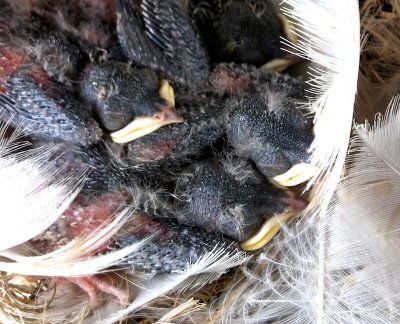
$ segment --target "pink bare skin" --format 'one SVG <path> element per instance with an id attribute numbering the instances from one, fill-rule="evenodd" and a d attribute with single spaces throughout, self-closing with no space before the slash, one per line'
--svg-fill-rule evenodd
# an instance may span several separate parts
<path id="1" fill-rule="evenodd" d="M 4 93 L 6 91 L 4 86 L 9 76 L 13 73 L 25 63 L 29 56 L 22 50 L 18 50 L 4 47 L 0 47 L 0 93 Z"/>
<path id="2" fill-rule="evenodd" d="M 89 199 L 78 197 L 64 213 L 61 219 L 56 222 L 54 233 L 47 233 L 42 240 L 32 242 L 35 247 L 42 253 L 46 253 L 56 249 L 78 237 L 87 237 L 94 234 L 109 225 L 115 215 L 126 200 L 126 194 L 113 192 L 115 193 L 107 193 L 100 196 Z M 57 277 L 51 278 L 51 285 L 65 285 L 71 283 L 75 284 L 88 294 L 91 306 L 98 307 L 101 303 L 98 298 L 98 291 L 117 297 L 121 303 L 126 303 L 129 299 L 129 294 L 124 288 L 121 283 L 121 279 L 118 275 L 110 274 L 96 274 L 96 275 L 80 277 Z M 108 250 L 106 245 L 86 253 L 82 257 L 93 255 Z M 32 277 L 31 280 L 50 279 L 45 277 Z"/>
<path id="3" fill-rule="evenodd" d="M 126 199 L 121 193 L 107 193 L 89 201 L 81 200 L 83 201 L 74 202 L 64 214 L 64 218 L 70 226 L 70 233 L 71 237 L 86 236 L 90 235 L 106 227 L 111 221 L 113 216 L 118 210 L 120 206 Z M 57 278 L 56 283 L 62 283 L 62 279 L 75 284 L 82 289 L 88 294 L 92 307 L 99 307 L 100 303 L 97 297 L 97 290 L 107 293 L 116 297 L 122 302 L 127 302 L 128 298 L 128 293 L 122 288 L 118 288 L 120 285 L 120 279 L 116 276 L 100 274 L 96 275 L 83 277 Z M 91 251 L 91 255 L 105 250 L 107 246 Z"/>

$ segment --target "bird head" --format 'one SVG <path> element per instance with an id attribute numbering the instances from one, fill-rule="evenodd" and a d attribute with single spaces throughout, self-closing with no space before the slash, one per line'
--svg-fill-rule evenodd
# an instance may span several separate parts
<path id="1" fill-rule="evenodd" d="M 174 108 L 174 93 L 172 88 L 166 80 L 159 81 L 155 73 L 151 71 L 143 69 L 133 69 L 122 63 L 111 62 L 108 62 L 92 66 L 86 69 L 82 85 L 82 91 L 86 100 L 93 105 L 98 118 L 106 129 L 112 132 L 111 136 L 114 141 L 118 143 L 125 143 L 148 134 L 165 125 L 183 121 Z"/>

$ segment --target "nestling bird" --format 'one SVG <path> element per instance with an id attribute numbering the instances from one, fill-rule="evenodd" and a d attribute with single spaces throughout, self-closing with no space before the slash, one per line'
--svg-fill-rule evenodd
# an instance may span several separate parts
<path id="1" fill-rule="evenodd" d="M 209 64 L 205 49 L 191 20 L 187 3 L 182 0 L 145 0 L 141 1 L 123 0 L 117 0 L 117 29 L 120 40 L 127 55 L 134 63 L 163 73 L 169 78 L 191 88 L 201 87 L 206 81 L 209 73 Z"/>
<path id="2" fill-rule="evenodd" d="M 281 49 L 281 37 L 288 37 L 287 32 L 285 29 L 285 20 L 278 15 L 278 12 L 273 1 L 267 0 L 246 0 L 242 1 L 234 0 L 214 0 L 208 2 L 208 6 L 205 6 L 202 1 L 197 7 L 197 11 L 196 20 L 199 25 L 213 61 L 218 62 L 226 62 L 247 63 L 259 66 L 263 65 L 274 59 L 288 60 L 288 62 L 293 58 Z"/>
<path id="3" fill-rule="evenodd" d="M 293 186 L 308 180 L 315 172 L 314 168 L 308 162 L 310 155 L 309 149 L 313 139 L 312 123 L 305 117 L 296 105 L 296 98 L 291 97 L 290 90 L 286 91 L 284 83 L 282 89 L 266 84 L 262 84 L 246 94 L 229 98 L 226 103 L 225 118 L 226 133 L 229 142 L 239 155 L 249 158 L 254 161 L 258 169 L 266 176 L 272 178 L 286 186 Z"/>
<path id="4" fill-rule="evenodd" d="M 219 160 L 211 159 L 196 163 L 183 172 L 177 181 L 177 186 L 175 191 L 176 201 L 175 208 L 178 221 L 182 223 L 201 228 L 212 233 L 221 233 L 237 241 L 247 240 L 261 225 L 265 220 L 274 215 L 302 209 L 306 206 L 306 202 L 266 182 L 263 176 L 249 164 L 247 160 L 235 157 L 227 157 Z"/>

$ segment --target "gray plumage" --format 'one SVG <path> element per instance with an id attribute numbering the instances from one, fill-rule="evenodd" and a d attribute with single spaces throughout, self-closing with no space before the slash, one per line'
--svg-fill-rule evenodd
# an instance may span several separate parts
<path id="1" fill-rule="evenodd" d="M 309 149 L 313 139 L 312 123 L 301 112 L 296 103 L 301 100 L 291 97 L 289 91 L 285 91 L 285 83 L 279 84 L 275 87 L 267 84 L 257 86 L 255 90 L 244 95 L 230 97 L 226 104 L 225 124 L 228 141 L 239 155 L 249 158 L 255 162 L 259 170 L 266 176 L 274 176 L 284 173 L 293 165 L 307 161 L 310 156 Z M 280 86 L 282 90 L 278 91 Z"/>
<path id="2" fill-rule="evenodd" d="M 183 172 L 177 181 L 177 187 L 175 192 L 177 217 L 179 222 L 201 228 L 212 233 L 221 233 L 237 241 L 247 238 L 256 230 L 265 219 L 276 213 L 281 213 L 290 206 L 289 196 L 283 191 L 274 187 L 266 181 L 260 173 L 256 170 L 244 159 L 232 157 L 218 160 L 212 159 L 196 163 Z"/>
<path id="3" fill-rule="evenodd" d="M 51 140 L 58 140 L 67 142 L 78 146 L 87 147 L 101 140 L 102 132 L 98 125 L 84 105 L 76 98 L 74 93 L 65 86 L 50 78 L 40 66 L 33 64 L 27 64 L 21 68 L 9 77 L 6 83 L 6 94 L 0 94 L 0 108 L 2 108 L 4 113 L 4 117 L 10 118 L 12 124 L 17 125 L 21 123 L 25 124 L 28 128 L 35 136 Z"/>
<path id="4" fill-rule="evenodd" d="M 191 88 L 197 87 L 204 84 L 209 73 L 209 65 L 207 56 L 194 25 L 192 24 L 186 2 L 181 0 L 143 0 L 134 4 L 128 0 L 118 0 L 117 4 L 118 20 L 117 24 L 119 37 L 127 56 L 138 65 L 148 67 L 165 74 L 170 78 Z"/>
<path id="5" fill-rule="evenodd" d="M 170 218 L 158 219 L 143 213 L 134 217 L 135 225 L 131 226 L 127 225 L 129 232 L 122 234 L 110 248 L 113 249 L 119 249 L 132 244 L 144 238 L 144 233 L 149 234 L 151 233 L 156 235 L 137 252 L 129 256 L 118 262 L 118 267 L 129 267 L 139 271 L 154 273 L 183 273 L 188 269 L 189 265 L 194 263 L 207 253 L 213 251 L 216 247 L 220 248 L 224 247 L 232 251 L 237 248 L 237 244 L 225 238 L 220 234 L 215 234 L 211 235 L 205 231 L 197 228 L 180 224 Z"/>

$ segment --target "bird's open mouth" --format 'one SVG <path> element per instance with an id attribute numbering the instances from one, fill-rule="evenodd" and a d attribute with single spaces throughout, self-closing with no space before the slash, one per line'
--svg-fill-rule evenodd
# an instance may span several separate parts
<path id="1" fill-rule="evenodd" d="M 173 89 L 166 80 L 161 80 L 160 85 L 159 94 L 168 104 L 162 107 L 160 112 L 157 113 L 152 116 L 136 118 L 133 121 L 123 128 L 110 134 L 115 143 L 126 143 L 151 133 L 163 126 L 173 123 L 178 123 L 183 122 L 182 117 L 177 112 L 174 107 L 175 106 L 174 91 Z"/>

